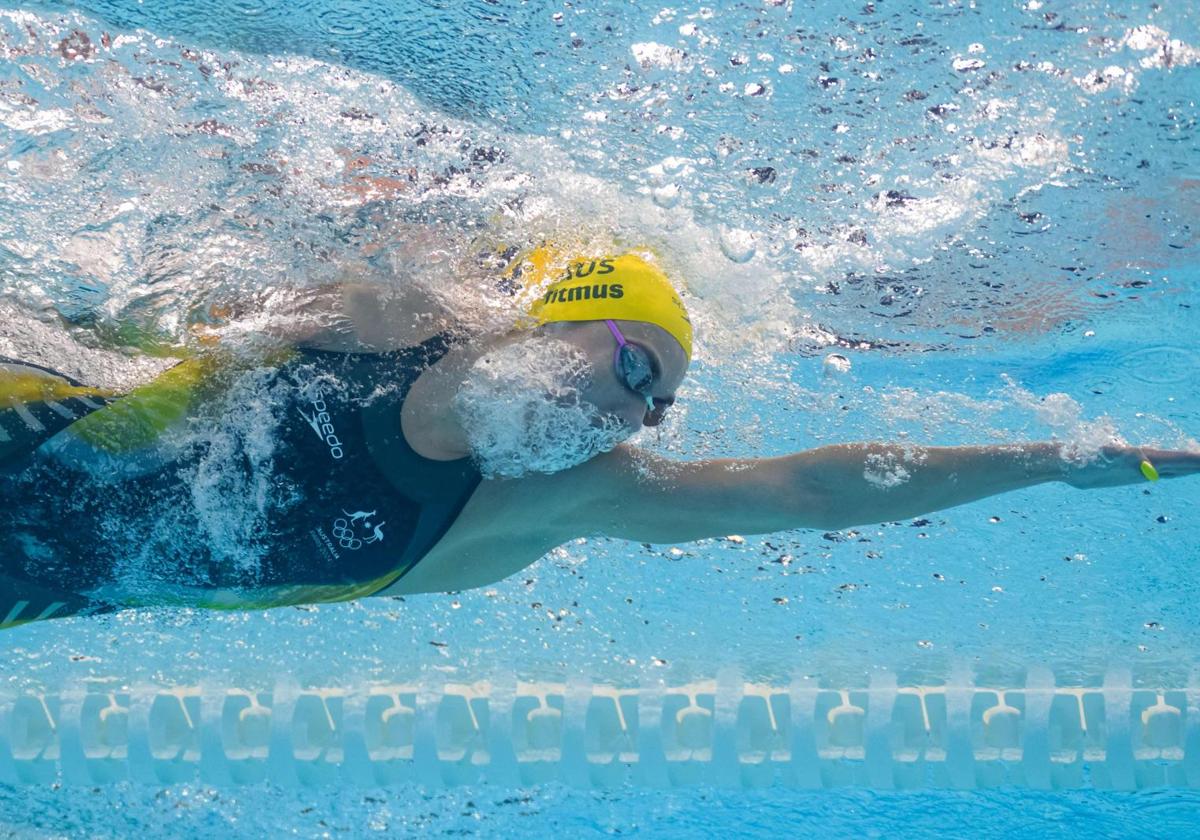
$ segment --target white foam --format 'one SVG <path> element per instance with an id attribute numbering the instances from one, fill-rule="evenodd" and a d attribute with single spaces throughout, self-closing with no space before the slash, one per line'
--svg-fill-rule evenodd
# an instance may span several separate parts
<path id="1" fill-rule="evenodd" d="M 616 417 L 603 415 L 582 396 L 591 379 L 591 367 L 584 355 L 571 343 L 544 336 L 530 336 L 481 356 L 472 368 L 452 401 L 480 471 L 487 477 L 517 477 L 535 472 L 552 473 L 568 468 L 614 447 L 630 433 Z"/>
<path id="2" fill-rule="evenodd" d="M 941 390 L 931 392 L 902 386 L 886 388 L 879 396 L 883 418 L 889 425 L 913 423 L 920 423 L 924 432 L 931 436 L 945 431 L 948 427 L 957 426 L 977 429 L 981 421 L 996 415 L 1006 404 L 1000 400 L 977 399 L 962 393 Z"/>
<path id="3" fill-rule="evenodd" d="M 1032 412 L 1037 421 L 1051 429 L 1065 444 L 1064 457 L 1072 461 L 1089 460 L 1098 455 L 1102 447 L 1113 444 L 1124 445 L 1127 441 L 1119 434 L 1114 420 L 1106 414 L 1092 419 L 1084 418 L 1083 407 L 1067 393 L 1057 392 L 1040 396 L 1018 384 L 1011 376 L 1006 374 L 1002 377 L 1006 383 L 1005 395 L 1018 406 Z"/>
<path id="4" fill-rule="evenodd" d="M 1166 68 L 1192 66 L 1200 62 L 1200 50 L 1179 39 L 1172 39 L 1168 32 L 1156 26 L 1150 25 L 1142 25 L 1126 31 L 1118 45 L 1139 51 L 1152 51 L 1152 54 L 1139 59 L 1139 65 L 1143 68 Z"/>
<path id="5" fill-rule="evenodd" d="M 684 69 L 686 65 L 686 53 L 676 48 L 653 42 L 639 42 L 631 45 L 631 52 L 639 65 L 645 69 L 656 68 L 674 70 Z"/>
<path id="6" fill-rule="evenodd" d="M 202 532 L 200 537 L 218 562 L 229 564 L 253 576 L 269 547 L 266 529 L 269 512 L 292 493 L 279 483 L 273 460 L 279 425 L 278 413 L 285 402 L 274 393 L 279 386 L 271 387 L 271 371 L 258 369 L 239 376 L 222 400 L 219 420 L 193 422 L 170 441 L 175 447 L 196 452 L 200 456 L 181 472 L 182 484 L 188 488 L 195 518 Z"/>
<path id="7" fill-rule="evenodd" d="M 863 478 L 869 483 L 881 489 L 892 489 L 909 481 L 912 475 L 897 459 L 893 453 L 871 453 L 866 456 L 864 465 Z"/>

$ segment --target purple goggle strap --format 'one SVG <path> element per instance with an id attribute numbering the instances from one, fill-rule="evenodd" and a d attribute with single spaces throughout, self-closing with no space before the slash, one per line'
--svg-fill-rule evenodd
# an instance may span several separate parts
<path id="1" fill-rule="evenodd" d="M 617 342 L 617 346 L 614 351 L 614 364 L 619 370 L 620 356 L 621 349 L 627 344 L 627 341 L 613 320 L 604 321 Z"/>
<path id="2" fill-rule="evenodd" d="M 614 368 L 620 377 L 621 374 L 620 357 L 621 352 L 628 343 L 623 335 L 613 320 L 609 319 L 604 321 L 618 344 L 614 350 Z M 654 407 L 653 399 L 648 395 L 643 395 L 646 400 L 648 410 L 653 411 Z"/>

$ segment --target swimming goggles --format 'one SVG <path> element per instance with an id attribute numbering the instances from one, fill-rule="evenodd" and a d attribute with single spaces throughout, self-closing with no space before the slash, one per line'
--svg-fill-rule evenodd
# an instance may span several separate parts
<path id="1" fill-rule="evenodd" d="M 661 423 L 666 410 L 674 403 L 674 397 L 660 398 L 653 396 L 650 392 L 656 373 L 654 363 L 645 349 L 638 345 L 627 341 L 613 320 L 604 321 L 618 344 L 614 352 L 614 369 L 619 380 L 627 388 L 645 399 L 647 410 L 643 423 L 647 426 L 656 426 Z"/>

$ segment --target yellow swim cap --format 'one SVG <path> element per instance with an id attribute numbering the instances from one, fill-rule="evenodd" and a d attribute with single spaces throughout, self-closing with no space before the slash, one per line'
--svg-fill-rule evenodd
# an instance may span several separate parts
<path id="1" fill-rule="evenodd" d="M 662 271 L 637 255 L 627 254 L 611 257 L 584 257 L 558 262 L 547 248 L 539 248 L 525 257 L 522 279 L 529 286 L 538 285 L 551 276 L 556 277 L 530 307 L 529 314 L 535 324 L 613 319 L 645 322 L 657 325 L 672 335 L 681 345 L 690 362 L 692 354 L 693 331 L 683 301 Z"/>

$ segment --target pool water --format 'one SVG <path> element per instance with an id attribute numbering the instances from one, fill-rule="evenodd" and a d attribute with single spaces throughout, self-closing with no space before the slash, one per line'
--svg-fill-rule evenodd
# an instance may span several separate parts
<path id="1" fill-rule="evenodd" d="M 453 249 L 538 239 L 648 247 L 686 284 L 699 338 L 695 363 L 668 422 L 638 443 L 674 457 L 774 455 L 847 439 L 992 444 L 1053 437 L 1086 446 L 1113 439 L 1194 448 L 1199 354 L 1190 334 L 1198 301 L 1200 18 L 1186 3 L 760 3 L 652 8 L 600 0 L 558 5 L 508 2 L 271 5 L 249 0 L 154 4 L 101 2 L 0 4 L 0 112 L 5 200 L 0 216 L 0 352 L 124 382 L 150 363 L 100 349 L 123 323 L 170 344 L 190 341 L 182 316 L 219 293 L 261 297 L 282 286 L 397 274 L 455 293 Z M 754 836 L 809 829 L 838 834 L 1184 836 L 1195 833 L 1200 754 L 1193 523 L 1200 483 L 1174 482 L 1083 493 L 1055 483 L 902 522 L 654 547 L 587 538 L 559 548 L 525 572 L 484 590 L 250 613 L 140 611 L 32 625 L 0 633 L 0 827 L 19 836 L 209 833 L 534 832 L 691 836 L 723 829 Z M 607 742 L 604 715 L 630 714 Z"/>

